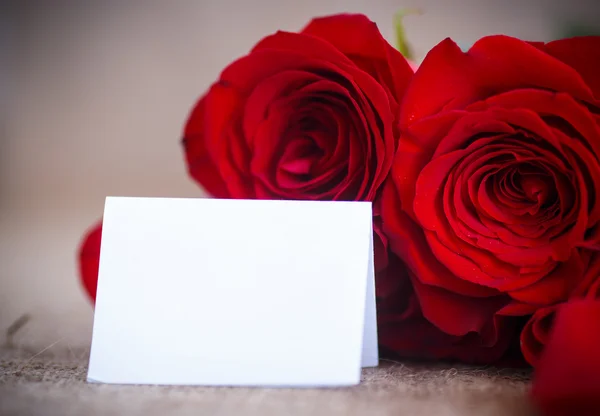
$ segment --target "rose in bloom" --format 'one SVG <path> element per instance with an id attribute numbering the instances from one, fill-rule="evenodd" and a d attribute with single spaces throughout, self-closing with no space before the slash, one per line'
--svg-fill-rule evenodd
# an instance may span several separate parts
<path id="1" fill-rule="evenodd" d="M 362 15 L 344 14 L 315 19 L 299 33 L 278 32 L 263 39 L 245 56 L 229 65 L 192 110 L 185 127 L 183 140 L 188 169 L 191 176 L 213 196 L 225 198 L 307 199 L 316 200 L 373 200 L 389 172 L 398 141 L 397 120 L 399 104 L 413 72 L 404 57 L 386 42 L 373 22 Z"/>
<path id="2" fill-rule="evenodd" d="M 188 118 L 183 139 L 189 174 L 212 195 L 219 198 L 337 200 L 374 200 L 390 170 L 399 138 L 397 127 L 400 103 L 413 71 L 402 55 L 385 41 L 374 23 L 363 15 L 344 14 L 314 19 L 299 33 L 279 32 L 262 40 L 245 56 L 229 65 L 196 105 Z M 375 259 L 378 270 L 385 266 L 386 241 L 379 228 L 378 204 L 374 206 L 375 220 Z"/>
<path id="3" fill-rule="evenodd" d="M 98 277 L 102 230 L 102 223 L 100 222 L 89 229 L 85 234 L 80 245 L 78 256 L 79 274 L 81 283 L 84 289 L 91 300 L 95 303 Z"/>
<path id="4" fill-rule="evenodd" d="M 374 200 L 390 170 L 399 138 L 398 129 L 399 104 L 413 74 L 411 67 L 400 53 L 387 43 L 378 30 L 376 24 L 363 15 L 344 14 L 314 19 L 299 33 L 279 32 L 262 40 L 245 56 L 228 66 L 204 96 L 200 98 L 189 115 L 183 133 L 185 156 L 189 174 L 213 196 L 221 198 L 243 198 L 337 200 Z M 81 278 L 91 297 L 95 298 L 99 249 L 99 234 L 92 234 L 80 257 Z M 375 216 L 375 259 L 378 270 L 386 265 L 386 241 L 379 228 L 379 212 L 377 202 L 374 206 Z"/>
<path id="5" fill-rule="evenodd" d="M 400 117 L 401 138 L 396 158 L 381 200 L 383 225 L 390 247 L 408 266 L 419 288 L 417 293 L 424 316 L 444 332 L 457 336 L 484 331 L 493 316 L 530 314 L 537 309 L 565 301 L 583 279 L 594 256 L 581 253 L 599 246 L 600 222 L 600 71 L 600 38 L 594 37 L 568 39 L 544 44 L 532 44 L 502 35 L 482 38 L 466 54 L 448 38 L 431 50 L 419 67 L 405 96 Z"/>

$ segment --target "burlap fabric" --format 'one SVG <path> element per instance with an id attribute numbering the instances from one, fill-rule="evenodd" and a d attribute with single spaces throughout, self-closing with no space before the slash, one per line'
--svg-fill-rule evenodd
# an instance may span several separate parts
<path id="1" fill-rule="evenodd" d="M 526 395 L 530 379 L 530 372 L 503 369 L 409 362 L 383 362 L 379 368 L 364 370 L 361 385 L 349 388 L 331 389 L 288 389 L 122 386 L 89 384 L 85 381 L 88 352 L 83 350 L 63 349 L 57 347 L 40 353 L 33 350 L 6 348 L 0 349 L 0 415 L 46 415 L 51 416 L 90 415 L 141 415 L 148 416 L 179 415 L 254 415 L 259 416 L 282 415 L 343 415 L 347 416 L 360 415 L 400 415 L 529 416 L 534 414 L 527 401 Z"/>

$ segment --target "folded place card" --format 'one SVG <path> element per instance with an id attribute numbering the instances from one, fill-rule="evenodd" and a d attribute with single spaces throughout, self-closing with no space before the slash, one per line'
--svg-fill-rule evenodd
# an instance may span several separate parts
<path id="1" fill-rule="evenodd" d="M 378 365 L 373 262 L 372 208 L 369 202 L 339 202 L 108 197 L 105 204 L 98 284 L 88 376 L 90 383 L 239 386 L 339 386 L 358 384 L 362 367 Z"/>

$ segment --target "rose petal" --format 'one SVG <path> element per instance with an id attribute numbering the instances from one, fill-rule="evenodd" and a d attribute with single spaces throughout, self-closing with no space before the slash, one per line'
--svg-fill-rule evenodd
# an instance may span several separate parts
<path id="1" fill-rule="evenodd" d="M 101 221 L 86 231 L 79 249 L 78 255 L 80 280 L 87 294 L 94 304 L 96 299 L 101 244 L 102 230 L 102 223 Z"/>
<path id="2" fill-rule="evenodd" d="M 497 315 L 510 316 L 521 316 L 530 315 L 534 313 L 539 307 L 514 301 L 511 301 L 510 303 L 498 311 Z"/>
<path id="3" fill-rule="evenodd" d="M 226 198 L 230 195 L 227 187 L 220 173 L 214 160 L 206 146 L 205 131 L 205 122 L 206 112 L 205 108 L 206 98 L 202 97 L 196 104 L 188 117 L 184 130 L 183 137 L 183 144 L 187 165 L 188 172 L 192 178 L 196 180 L 208 193 L 217 198 Z"/>
<path id="4" fill-rule="evenodd" d="M 550 307 L 538 309 L 527 322 L 521 333 L 521 350 L 524 357 L 531 366 L 536 366 L 540 356 L 544 349 L 548 336 L 548 332 L 554 319 L 554 315 L 558 306 L 554 305 Z"/>
<path id="5" fill-rule="evenodd" d="M 388 245 L 387 238 L 381 229 L 381 225 L 377 224 L 374 218 L 374 228 L 373 232 L 374 244 L 374 265 L 375 273 L 377 273 L 389 266 L 388 265 Z"/>
<path id="6" fill-rule="evenodd" d="M 412 271 L 417 279 L 425 284 L 446 289 L 462 295 L 477 297 L 487 297 L 496 295 L 500 292 L 493 289 L 466 281 L 457 277 L 436 259 L 429 247 L 422 229 L 409 218 L 407 214 L 402 211 L 394 183 L 390 180 L 383 189 L 381 205 L 382 211 L 382 227 L 388 238 L 390 249 L 401 258 Z"/>
<path id="7" fill-rule="evenodd" d="M 307 36 L 306 34 L 281 31 L 265 37 L 256 44 L 252 49 L 248 57 L 257 56 L 256 52 L 266 52 L 271 55 L 274 53 L 278 55 L 285 55 L 289 52 L 293 52 L 296 55 L 314 60 L 325 61 L 330 63 L 334 66 L 338 66 L 346 68 L 351 68 L 356 66 L 351 59 L 329 42 L 316 36 Z M 270 71 L 278 67 L 276 60 L 263 70 Z M 242 79 L 239 85 L 249 85 L 248 80 Z M 256 73 L 247 73 L 246 77 L 254 77 L 258 74 Z M 227 68 L 221 77 L 228 78 L 225 72 Z"/>
<path id="8" fill-rule="evenodd" d="M 431 231 L 425 233 L 430 246 L 437 258 L 458 276 L 464 279 L 495 288 L 499 284 L 506 284 L 508 279 L 516 279 L 520 271 L 508 264 L 500 262 L 486 251 L 474 247 L 473 242 L 468 239 L 459 240 L 447 222 L 453 217 L 454 211 L 450 212 L 450 208 L 446 202 L 445 206 L 445 213 L 441 206 L 439 192 L 444 192 L 446 196 L 453 185 L 453 176 L 449 171 L 465 156 L 471 157 L 465 151 L 454 151 L 454 152 L 442 155 L 431 161 L 423 170 L 417 181 L 415 203 L 415 211 L 423 227 Z M 449 183 L 442 185 L 446 178 L 450 179 Z M 501 281 L 496 281 L 492 276 L 498 277 Z"/>
<path id="9" fill-rule="evenodd" d="M 568 94 L 561 93 L 555 94 L 547 91 L 531 90 L 513 91 L 493 97 L 472 106 L 473 109 L 481 110 L 485 108 L 500 107 L 509 109 L 513 108 L 517 109 L 524 107 L 545 117 L 545 123 L 553 122 L 547 118 L 551 116 L 561 120 L 573 129 L 577 137 L 569 137 L 569 143 L 580 143 L 592 151 L 597 160 L 600 156 L 600 127 L 588 110 L 582 104 L 578 103 Z M 600 203 L 594 203 L 590 212 L 589 220 L 593 225 L 600 220 Z M 584 164 L 587 169 L 591 169 L 590 174 L 593 181 L 597 184 L 599 167 L 597 162 Z M 559 137 L 560 140 L 568 136 L 566 132 Z M 562 148 L 560 141 L 554 147 Z M 593 186 L 587 187 L 593 191 L 597 187 Z M 593 202 L 597 199 L 592 197 Z M 553 132 L 552 136 L 557 135 Z"/>
<path id="10" fill-rule="evenodd" d="M 447 334 L 436 327 L 421 316 L 416 315 L 393 322 L 385 322 L 385 316 L 379 317 L 380 321 L 378 326 L 379 334 L 379 344 L 382 349 L 392 351 L 389 355 L 393 357 L 441 360 L 457 360 L 463 363 L 479 365 L 495 363 L 503 356 L 507 349 L 508 340 L 510 340 L 510 333 L 503 327 L 499 328 L 498 343 L 487 343 L 477 334 L 468 334 L 467 336 L 459 337 Z"/>
<path id="11" fill-rule="evenodd" d="M 299 195 L 316 199 L 332 199 L 339 191 L 335 186 L 341 181 L 339 173 L 347 167 L 349 156 L 346 150 L 351 142 L 362 139 L 371 140 L 368 136 L 355 134 L 353 119 L 361 120 L 360 125 L 364 129 L 367 122 L 362 110 L 351 96 L 351 92 L 338 83 L 314 77 L 310 83 L 300 82 L 305 87 L 298 87 L 292 95 L 276 99 L 269 97 L 271 101 L 269 110 L 261 116 L 267 117 L 260 122 L 248 121 L 246 137 L 253 149 L 251 172 L 269 191 L 268 196 L 275 196 L 290 199 L 297 199 Z M 317 166 L 316 157 L 329 150 L 329 168 L 320 173 L 313 169 L 302 181 L 285 175 L 276 165 L 283 160 L 278 158 L 277 154 L 290 155 L 286 146 L 290 146 L 290 140 L 297 140 L 293 135 L 311 135 L 310 131 L 302 131 L 302 118 L 306 114 L 314 120 L 313 114 L 322 106 L 328 110 L 342 113 L 346 122 L 340 130 L 326 126 L 317 126 L 319 134 L 329 134 L 328 141 L 339 143 L 333 151 L 330 143 L 330 149 L 321 149 L 315 145 L 313 149 L 315 154 L 305 156 L 313 159 L 313 167 Z M 274 83 L 286 80 L 278 74 L 272 78 Z M 328 184 L 327 179 L 338 178 L 337 182 Z M 261 94 L 258 87 L 250 97 Z M 267 80 L 259 85 L 271 83 Z M 293 79 L 301 78 L 298 73 Z M 320 100 L 312 104 L 311 100 Z M 345 136 L 335 137 L 341 133 Z M 249 99 L 247 106 L 253 101 Z M 337 166 L 332 164 L 337 161 Z M 320 186 L 324 191 L 319 191 Z"/>
<path id="12" fill-rule="evenodd" d="M 381 119 L 383 128 L 390 130 L 381 135 L 387 139 L 391 137 L 393 142 L 391 126 L 394 118 L 388 96 L 380 84 L 369 75 L 358 68 L 342 54 L 339 58 L 340 52 L 327 43 L 311 36 L 284 32 L 280 32 L 266 38 L 254 49 L 252 54 L 238 60 L 224 70 L 221 78 L 234 87 L 246 92 L 262 80 L 276 73 L 289 69 L 310 68 L 322 74 L 328 74 L 338 81 L 347 82 L 348 87 L 352 87 L 366 104 L 363 109 L 369 109 Z"/>
<path id="13" fill-rule="evenodd" d="M 218 162 L 220 176 L 227 179 L 225 183 L 230 197 L 254 197 L 254 192 L 252 184 L 246 176 L 249 171 L 250 154 L 246 142 L 242 140 L 234 140 L 235 145 L 231 145 L 230 136 L 243 137 L 240 125 L 231 121 L 243 101 L 238 92 L 229 86 L 227 82 L 222 81 L 213 85 L 206 97 L 205 109 L 205 130 L 204 139 L 206 148 L 212 159 Z"/>
<path id="14" fill-rule="evenodd" d="M 253 140 L 257 128 L 269 115 L 270 111 L 279 109 L 283 105 L 288 104 L 281 98 L 293 98 L 296 92 L 304 87 L 308 84 L 316 83 L 323 79 L 322 77 L 310 72 L 296 69 L 282 71 L 277 73 L 260 81 L 247 98 L 244 106 L 243 115 L 243 128 L 244 136 L 248 141 L 250 146 L 254 151 Z M 340 85 L 336 84 L 337 89 L 343 91 Z"/>
<path id="15" fill-rule="evenodd" d="M 554 41 L 546 44 L 542 49 L 549 54 L 575 69 L 594 93 L 595 97 L 600 100 L 600 76 L 597 69 L 600 68 L 600 54 L 597 53 L 600 49 L 600 36 L 584 36 L 582 37 L 576 37 Z"/>
<path id="16" fill-rule="evenodd" d="M 462 113 L 458 112 L 441 114 L 423 122 L 414 124 L 404 132 L 400 141 L 392 169 L 392 179 L 397 187 L 403 209 L 412 219 L 416 219 L 414 208 L 414 202 L 417 179 L 423 169 L 431 160 L 440 137 L 444 136 L 456 121 L 461 117 Z"/>
<path id="17" fill-rule="evenodd" d="M 355 62 L 355 64 L 368 72 L 391 89 L 397 102 L 401 100 L 414 71 L 403 56 L 385 40 L 379 31 L 376 24 L 363 15 L 357 14 L 342 14 L 331 17 L 326 17 L 313 19 L 302 31 L 302 33 L 318 37 L 330 43 Z M 364 61 L 376 64 L 379 60 L 384 61 L 381 65 L 377 65 L 377 73 L 362 65 Z M 362 59 L 354 58 L 358 56 Z"/>
<path id="18" fill-rule="evenodd" d="M 591 91 L 574 69 L 526 42 L 503 35 L 483 37 L 465 54 L 450 38 L 442 41 L 429 52 L 419 67 L 406 93 L 401 114 L 401 126 L 405 127 L 418 120 L 443 110 L 460 109 L 469 104 L 503 92 L 515 89 L 535 87 L 568 93 L 577 98 L 591 100 L 593 96 Z"/>
<path id="19" fill-rule="evenodd" d="M 442 137 L 437 146 L 434 153 L 433 158 L 449 153 L 456 150 L 468 148 L 473 150 L 484 147 L 489 137 L 504 137 L 512 135 L 516 133 L 515 129 L 511 124 L 511 120 L 504 117 L 500 114 L 491 111 L 483 112 L 463 113 L 463 116 L 454 123 L 446 134 Z"/>
<path id="20" fill-rule="evenodd" d="M 560 263 L 556 269 L 543 278 L 532 284 L 524 288 L 511 291 L 510 294 L 513 299 L 526 303 L 541 306 L 551 305 L 559 302 L 566 301 L 569 296 L 577 285 L 582 281 L 587 265 L 585 261 L 577 251 L 573 251 L 571 256 L 566 262 Z"/>
<path id="21" fill-rule="evenodd" d="M 527 88 L 525 89 L 511 91 L 493 96 L 469 106 L 471 111 L 482 111 L 493 108 L 498 108 L 521 111 L 526 108 L 529 115 L 536 118 L 554 116 L 563 120 L 573 127 L 574 131 L 581 135 L 587 146 L 593 149 L 595 154 L 600 154 L 600 128 L 586 107 L 575 101 L 572 96 L 563 92 L 556 93 L 552 92 Z M 536 129 L 541 136 L 546 138 L 547 135 Z M 533 125 L 530 121 L 528 125 L 530 129 Z M 543 130 L 548 131 L 546 126 Z M 523 127 L 527 125 L 519 124 Z M 535 120 L 530 117 L 531 121 Z"/>
<path id="22" fill-rule="evenodd" d="M 415 195 L 413 205 L 413 210 L 418 221 L 425 229 L 434 231 L 443 226 L 446 221 L 443 211 L 442 198 L 445 184 L 449 174 L 460 160 L 467 156 L 467 152 L 463 151 L 456 151 L 449 154 L 445 154 L 430 161 L 423 169 L 417 179 L 415 189 Z"/>
<path id="23" fill-rule="evenodd" d="M 406 270 L 393 254 L 390 258 L 389 267 L 377 275 L 378 313 L 378 330 L 380 346 L 394 357 L 409 357 L 439 359 L 457 359 L 463 362 L 478 364 L 487 364 L 495 362 L 506 351 L 508 343 L 512 338 L 513 327 L 510 320 L 494 318 L 490 325 L 485 325 L 485 330 L 480 333 L 470 333 L 464 336 L 456 336 L 445 333 L 424 318 L 410 280 Z"/>
<path id="24" fill-rule="evenodd" d="M 600 337 L 600 301 L 578 300 L 561 305 L 557 310 L 551 335 L 542 355 L 537 363 L 531 394 L 534 401 L 546 416 L 573 415 L 596 415 L 600 406 Z"/>
<path id="25" fill-rule="evenodd" d="M 431 232 L 426 232 L 425 235 L 432 252 L 454 275 L 474 284 L 485 286 L 502 291 L 511 290 L 514 286 L 521 287 L 530 283 L 528 280 L 524 279 L 517 268 L 509 264 L 502 265 L 496 258 L 483 250 L 470 248 L 468 245 L 459 243 L 462 251 L 458 252 L 451 249 L 446 246 L 438 239 L 436 234 Z M 487 273 L 488 269 L 498 276 L 497 278 Z M 482 265 L 486 270 L 484 271 Z"/>
<path id="26" fill-rule="evenodd" d="M 600 282 L 600 252 L 595 251 L 581 250 L 579 254 L 587 264 L 587 268 L 583 277 L 578 283 L 577 287 L 573 290 L 572 297 L 588 297 L 592 299 L 598 297 L 600 300 L 600 294 L 597 295 L 596 291 Z"/>
<path id="27" fill-rule="evenodd" d="M 412 273 L 411 279 L 422 310 L 425 318 L 446 333 L 452 335 L 461 336 L 471 332 L 482 332 L 486 325 L 490 325 L 496 313 L 510 302 L 507 296 L 498 296 L 486 298 L 479 298 L 462 296 L 453 292 L 421 283 Z"/>

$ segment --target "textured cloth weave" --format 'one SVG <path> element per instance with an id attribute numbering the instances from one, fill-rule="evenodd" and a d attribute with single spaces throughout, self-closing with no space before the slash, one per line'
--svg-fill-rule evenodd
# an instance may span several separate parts
<path id="1" fill-rule="evenodd" d="M 254 415 L 259 416 L 282 415 L 289 416 L 306 415 L 433 416 L 535 416 L 528 403 L 526 396 L 530 380 L 530 371 L 460 366 L 439 363 L 391 362 L 383 361 L 378 368 L 364 370 L 361 384 L 350 388 L 322 389 L 288 389 L 128 386 L 88 384 L 86 378 L 88 351 L 63 350 L 57 347 L 38 354 L 34 351 L 0 348 L 0 415 L 37 415 L 54 416 L 89 415 L 111 415 L 115 414 L 152 416 L 175 415 Z"/>

